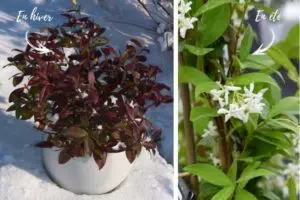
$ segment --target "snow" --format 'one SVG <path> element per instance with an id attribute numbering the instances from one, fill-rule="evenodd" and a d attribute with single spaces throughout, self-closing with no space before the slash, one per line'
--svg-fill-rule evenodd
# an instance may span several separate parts
<path id="1" fill-rule="evenodd" d="M 21 196 L 25 200 L 51 200 L 59 196 L 59 200 L 115 200 L 119 199 L 128 200 L 157 200 L 161 199 L 168 200 L 172 200 L 173 193 L 172 184 L 173 177 L 172 168 L 160 155 L 153 156 L 153 155 L 148 154 L 137 159 L 130 174 L 124 182 L 116 189 L 110 193 L 102 195 L 78 195 L 63 189 L 54 184 L 48 177 L 44 170 L 41 166 L 39 157 L 36 157 L 37 159 L 26 160 L 19 157 L 15 159 L 12 155 L 4 155 L 3 159 L 0 155 L 0 200 L 19 200 Z M 30 151 L 38 152 L 35 148 L 31 147 L 23 152 Z M 30 162 L 35 162 L 36 168 Z M 23 156 L 25 155 L 19 152 Z"/>
<path id="2" fill-rule="evenodd" d="M 24 49 L 25 45 L 24 35 L 27 30 L 36 31 L 41 26 L 55 25 L 62 22 L 58 11 L 69 6 L 71 1 L 35 1 L 45 3 L 39 6 L 39 11 L 54 16 L 54 20 L 50 24 L 41 22 L 37 23 L 31 21 L 16 23 L 15 19 L 19 10 L 31 11 L 34 7 L 31 0 L 24 1 L 16 0 L 0 1 L 0 124 L 0 200 L 52 200 L 58 197 L 62 200 L 116 200 L 120 199 L 127 200 L 167 200 L 172 199 L 173 187 L 173 168 L 166 163 L 165 159 L 172 164 L 173 152 L 173 109 L 171 104 L 151 110 L 148 116 L 158 128 L 163 128 L 163 139 L 159 149 L 161 155 L 141 158 L 135 164 L 129 176 L 121 186 L 111 193 L 97 196 L 77 195 L 60 188 L 49 179 L 42 165 L 41 150 L 31 146 L 42 139 L 42 135 L 34 129 L 32 121 L 18 121 L 9 113 L 4 111 L 9 107 L 8 98 L 10 92 L 14 90 L 10 78 L 16 71 L 12 68 L 1 69 L 7 62 L 7 57 L 14 55 L 11 50 L 17 48 Z M 151 52 L 148 57 L 151 64 L 155 64 L 162 68 L 163 74 L 159 76 L 158 80 L 171 86 L 173 85 L 172 52 L 160 52 L 160 47 L 156 40 L 157 36 L 155 25 L 137 5 L 135 0 L 111 0 L 109 1 L 100 1 L 96 4 L 92 1 L 85 1 L 82 6 L 85 12 L 98 23 L 108 28 L 105 36 L 111 38 L 112 45 L 124 48 L 127 41 L 132 38 L 136 38 L 142 41 Z M 139 26 L 132 26 L 127 23 L 136 24 Z"/>

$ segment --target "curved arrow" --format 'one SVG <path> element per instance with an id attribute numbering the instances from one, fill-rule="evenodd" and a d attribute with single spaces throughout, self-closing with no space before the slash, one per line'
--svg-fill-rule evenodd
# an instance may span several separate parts
<path id="1" fill-rule="evenodd" d="M 251 54 L 256 55 L 264 55 L 267 50 L 274 44 L 275 40 L 275 34 L 273 30 L 274 29 L 271 29 L 272 35 L 272 40 L 271 42 L 267 47 L 263 48 L 262 49 L 263 45 L 263 44 L 260 45 L 258 49 L 254 52 Z"/>
<path id="2" fill-rule="evenodd" d="M 53 51 L 47 48 L 38 41 L 37 40 L 38 47 L 34 46 L 28 39 L 28 32 L 30 31 L 26 31 L 25 35 L 25 39 L 29 46 L 30 46 L 35 50 L 39 52 L 40 54 L 44 54 L 48 53 L 53 52 Z"/>

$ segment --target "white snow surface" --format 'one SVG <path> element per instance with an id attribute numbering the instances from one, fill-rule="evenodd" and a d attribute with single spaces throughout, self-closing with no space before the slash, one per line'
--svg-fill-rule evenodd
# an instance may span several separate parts
<path id="1" fill-rule="evenodd" d="M 133 200 L 172 200 L 173 193 L 172 182 L 173 178 L 172 167 L 159 155 L 154 156 L 147 153 L 146 156 L 142 156 L 137 159 L 127 179 L 117 188 L 112 192 L 102 195 L 78 195 L 63 189 L 59 187 L 49 179 L 41 165 L 40 156 L 39 152 L 32 147 L 25 147 L 18 151 L 14 152 L 20 155 L 8 155 L 12 152 L 6 152 L 7 147 L 5 146 L 0 148 L 4 148 L 6 154 L 0 156 L 0 200 L 19 200 L 21 196 L 23 200 L 52 200 L 59 197 L 59 200 Z M 31 153 L 35 159 L 23 159 Z"/>
<path id="2" fill-rule="evenodd" d="M 15 55 L 11 50 L 16 48 L 24 49 L 26 44 L 24 38 L 26 30 L 37 31 L 40 26 L 46 26 L 50 24 L 37 23 L 30 21 L 16 24 L 15 19 L 19 10 L 25 10 L 29 13 L 35 6 L 31 0 L 24 1 L 16 0 L 0 1 L 0 200 L 51 200 L 55 199 L 64 200 L 137 200 L 171 200 L 173 192 L 173 168 L 165 162 L 165 158 L 171 164 L 173 156 L 173 116 L 171 103 L 152 110 L 148 116 L 156 126 L 163 129 L 163 139 L 159 150 L 162 157 L 158 154 L 154 156 L 144 157 L 136 161 L 127 179 L 113 192 L 103 195 L 91 196 L 74 194 L 59 187 L 49 179 L 42 165 L 41 150 L 31 145 L 41 140 L 42 135 L 33 128 L 32 122 L 18 121 L 9 113 L 4 111 L 9 107 L 8 98 L 10 92 L 14 90 L 10 77 L 17 72 L 12 68 L 1 69 L 7 62 L 7 57 Z M 97 4 L 92 1 L 81 1 L 84 12 L 91 16 L 98 23 L 108 28 L 105 36 L 110 38 L 113 45 L 121 50 L 125 48 L 125 42 L 132 38 L 136 38 L 142 41 L 150 49 L 149 62 L 162 68 L 163 72 L 157 79 L 167 84 L 172 88 L 173 82 L 172 52 L 160 52 L 160 45 L 156 42 L 157 34 L 155 28 L 156 26 L 137 4 L 136 0 L 104 0 Z M 38 7 L 40 13 L 50 14 L 54 16 L 52 25 L 62 23 L 58 11 L 66 8 L 70 5 L 70 1 L 63 1 L 51 0 Z M 136 24 L 139 26 L 133 26 L 129 24 Z"/>

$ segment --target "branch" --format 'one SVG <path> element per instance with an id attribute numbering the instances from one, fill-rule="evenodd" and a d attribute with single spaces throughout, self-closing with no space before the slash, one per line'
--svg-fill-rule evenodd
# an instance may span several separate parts
<path id="1" fill-rule="evenodd" d="M 186 147 L 187 159 L 187 164 L 190 165 L 195 163 L 196 162 L 195 141 L 194 135 L 193 126 L 192 122 L 190 121 L 191 103 L 189 89 L 188 84 L 180 84 L 180 93 L 183 104 L 184 127 L 184 134 Z M 190 179 L 190 183 L 195 192 L 199 191 L 198 190 L 198 182 L 197 177 L 191 175 Z M 179 62 L 181 66 L 183 63 L 183 57 L 181 53 L 179 56 Z"/>

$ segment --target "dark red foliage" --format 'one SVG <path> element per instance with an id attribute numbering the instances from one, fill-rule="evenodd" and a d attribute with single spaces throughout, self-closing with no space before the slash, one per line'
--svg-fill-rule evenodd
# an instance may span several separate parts
<path id="1" fill-rule="evenodd" d="M 65 163 L 73 157 L 88 154 L 92 155 L 100 169 L 105 165 L 106 157 L 108 152 L 114 152 L 125 151 L 129 161 L 133 162 L 143 146 L 150 151 L 155 152 L 156 142 L 160 134 L 145 117 L 145 113 L 152 106 L 158 106 L 162 103 L 172 103 L 172 97 L 163 94 L 163 90 L 171 90 L 166 85 L 156 82 L 156 75 L 162 71 L 157 67 L 146 63 L 147 58 L 144 54 L 146 51 L 138 40 L 132 39 L 122 54 L 107 44 L 108 40 L 103 35 L 105 29 L 92 21 L 87 17 L 78 17 L 70 13 L 63 13 L 68 21 L 62 25 L 54 28 L 47 28 L 46 34 L 38 33 L 31 33 L 29 39 L 32 44 L 42 44 L 53 52 L 46 54 L 41 54 L 29 46 L 26 47 L 25 51 L 19 50 L 16 56 L 8 58 L 9 62 L 8 66 L 16 66 L 20 72 L 13 77 L 13 85 L 18 86 L 24 78 L 29 79 L 27 83 L 10 94 L 9 101 L 14 104 L 7 111 L 15 111 L 17 118 L 24 120 L 32 118 L 38 124 L 36 128 L 49 134 L 48 140 L 35 145 L 41 147 L 58 147 L 62 149 L 59 158 L 59 163 Z M 117 149 L 112 147 L 120 143 L 127 145 Z M 55 116 L 57 120 L 51 120 L 51 116 Z M 67 54 L 71 47 L 71 53 Z"/>

